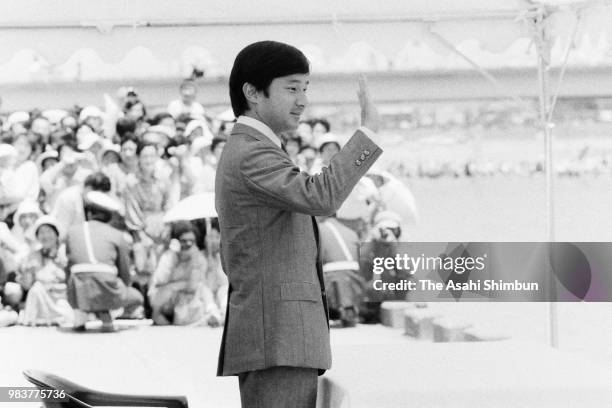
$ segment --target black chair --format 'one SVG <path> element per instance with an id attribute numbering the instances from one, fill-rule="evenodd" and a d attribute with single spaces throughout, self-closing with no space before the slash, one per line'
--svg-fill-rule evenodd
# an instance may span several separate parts
<path id="1" fill-rule="evenodd" d="M 68 400 L 61 402 L 50 401 L 44 402 L 44 407 L 49 408 L 89 408 L 99 406 L 145 407 L 188 408 L 188 403 L 186 397 L 182 396 L 166 396 L 136 395 L 116 394 L 97 391 L 82 386 L 55 375 L 37 370 L 27 370 L 23 373 L 27 380 L 34 384 L 40 389 L 47 389 L 64 390 Z"/>

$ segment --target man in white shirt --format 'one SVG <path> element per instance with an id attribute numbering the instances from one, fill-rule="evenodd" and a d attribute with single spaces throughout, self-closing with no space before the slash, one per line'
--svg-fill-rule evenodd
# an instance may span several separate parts
<path id="1" fill-rule="evenodd" d="M 184 80 L 181 84 L 179 89 L 181 95 L 181 99 L 171 101 L 167 107 L 167 112 L 171 114 L 176 121 L 181 115 L 186 115 L 192 118 L 204 118 L 205 111 L 202 105 L 196 101 L 197 93 L 197 84 L 192 80 Z"/>
<path id="2" fill-rule="evenodd" d="M 321 268 L 317 260 L 318 234 L 313 215 L 330 215 L 335 213 L 360 178 L 383 152 L 371 138 L 378 127 L 378 115 L 368 96 L 365 83 L 361 83 L 362 126 L 320 174 L 312 177 L 300 171 L 284 150 L 279 135 L 296 129 L 307 102 L 306 93 L 309 83 L 309 62 L 299 50 L 289 45 L 271 41 L 250 44 L 237 55 L 230 77 L 230 98 L 237 121 L 227 142 L 217 168 L 215 194 L 221 234 L 221 260 L 229 281 L 228 307 L 219 360 L 218 375 L 238 375 L 242 407 L 273 407 L 315 408 L 317 392 L 317 377 L 332 366 L 324 282 Z"/>

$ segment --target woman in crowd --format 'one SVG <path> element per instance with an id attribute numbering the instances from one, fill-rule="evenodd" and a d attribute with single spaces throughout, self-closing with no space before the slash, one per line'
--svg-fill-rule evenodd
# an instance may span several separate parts
<path id="1" fill-rule="evenodd" d="M 35 201 L 38 197 L 40 186 L 38 169 L 34 161 L 31 160 L 34 147 L 28 138 L 27 134 L 21 134 L 16 136 L 12 144 L 17 153 L 13 176 L 15 180 L 16 188 L 16 193 L 19 200 L 30 200 Z"/>
<path id="2" fill-rule="evenodd" d="M 220 257 L 220 236 L 218 220 L 214 219 L 209 229 L 206 234 L 205 240 L 206 244 L 205 252 L 208 264 L 205 276 L 205 284 L 202 289 L 202 294 L 205 305 L 207 305 L 206 315 L 204 317 L 204 322 L 210 325 L 223 324 L 227 305 L 227 296 L 229 285 L 227 277 L 222 268 Z"/>
<path id="3" fill-rule="evenodd" d="M 195 230 L 191 223 L 187 221 L 176 222 L 172 227 L 171 241 L 168 249 L 164 252 L 154 273 L 148 294 L 153 313 L 153 319 L 156 325 L 179 324 L 188 324 L 199 320 L 204 310 L 204 305 L 199 296 L 204 280 L 204 272 L 207 267 L 207 262 L 204 256 L 198 249 L 196 245 L 196 235 Z"/>
<path id="4" fill-rule="evenodd" d="M 27 200 L 20 203 L 13 217 L 14 225 L 11 231 L 13 235 L 22 246 L 26 246 L 30 249 L 34 248 L 37 243 L 33 228 L 37 220 L 42 214 L 37 203 L 33 201 Z"/>
<path id="5" fill-rule="evenodd" d="M 34 226 L 34 231 L 40 246 L 35 250 L 23 261 L 19 271 L 19 281 L 24 289 L 28 290 L 24 309 L 20 312 L 19 323 L 26 325 L 43 325 L 62 324 L 71 322 L 73 312 L 67 301 L 65 268 L 67 264 L 67 260 L 64 246 L 59 239 L 60 233 L 58 224 L 53 217 L 45 216 L 39 218 Z"/>
<path id="6" fill-rule="evenodd" d="M 137 174 L 128 176 L 127 185 L 127 190 L 124 195 L 126 211 L 126 225 L 134 234 L 134 259 L 138 277 L 134 280 L 140 285 L 146 286 L 155 267 L 159 253 L 159 248 L 163 243 L 163 236 L 164 226 L 162 220 L 163 215 L 177 202 L 180 195 L 180 184 L 174 171 L 169 178 L 156 171 L 156 164 L 160 160 L 157 148 L 154 144 L 146 143 L 140 143 L 136 151 L 139 165 Z"/>

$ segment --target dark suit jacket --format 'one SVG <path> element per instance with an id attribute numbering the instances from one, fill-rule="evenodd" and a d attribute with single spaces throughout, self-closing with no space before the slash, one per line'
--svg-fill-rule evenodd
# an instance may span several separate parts
<path id="1" fill-rule="evenodd" d="M 223 267 L 228 276 L 230 288 L 226 319 L 219 358 L 218 375 L 229 375 L 276 366 L 286 366 L 318 368 L 320 373 L 331 367 L 331 354 L 323 284 L 316 267 L 318 252 L 316 234 L 312 216 L 334 214 L 359 180 L 383 151 L 362 132 L 357 131 L 342 150 L 332 159 L 330 166 L 319 175 L 311 176 L 299 170 L 285 153 L 267 137 L 249 126 L 237 124 L 228 140 L 218 165 L 216 176 L 216 202 L 221 232 L 221 255 Z"/>

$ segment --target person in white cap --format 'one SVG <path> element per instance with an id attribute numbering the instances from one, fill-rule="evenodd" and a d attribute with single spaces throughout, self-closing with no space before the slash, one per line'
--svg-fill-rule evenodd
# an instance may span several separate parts
<path id="1" fill-rule="evenodd" d="M 330 133 L 326 133 L 318 138 L 317 142 L 319 154 L 319 158 L 315 162 L 312 167 L 310 171 L 311 174 L 317 174 L 321 172 L 323 168 L 328 167 L 331 161 L 331 158 L 340 151 L 341 147 L 338 138 L 334 135 Z"/>
<path id="2" fill-rule="evenodd" d="M 70 323 L 73 318 L 73 312 L 67 301 L 66 290 L 66 279 L 65 268 L 67 264 L 65 247 L 60 240 L 60 226 L 52 216 L 42 216 L 36 222 L 33 228 L 37 239 L 39 243 L 39 247 L 31 251 L 27 258 L 20 264 L 18 280 L 24 288 L 28 291 L 24 307 L 19 315 L 19 323 L 25 325 L 49 325 Z"/>
<path id="3" fill-rule="evenodd" d="M 33 248 L 36 244 L 36 240 L 33 227 L 38 218 L 43 215 L 37 203 L 30 200 L 24 200 L 19 205 L 13 217 L 14 224 L 12 230 L 13 236 L 18 240 L 21 245 L 26 245 L 30 248 Z"/>
<path id="4" fill-rule="evenodd" d="M 28 131 L 27 130 L 24 124 L 30 120 L 30 113 L 23 111 L 17 111 L 10 114 L 4 124 L 4 130 L 9 131 L 14 134 L 24 133 Z"/>
<path id="5" fill-rule="evenodd" d="M 79 124 L 82 125 L 84 124 L 89 126 L 95 133 L 101 135 L 103 131 L 104 118 L 104 114 L 101 109 L 95 106 L 87 106 L 80 111 L 79 116 Z"/>
<path id="6" fill-rule="evenodd" d="M 110 312 L 123 308 L 132 309 L 142 305 L 144 297 L 135 289 L 130 287 L 130 269 L 129 246 L 125 234 L 109 225 L 114 213 L 120 211 L 120 204 L 107 194 L 97 191 L 91 191 L 85 195 L 85 207 L 86 221 L 70 228 L 67 234 L 66 245 L 68 260 L 68 301 L 75 310 L 74 330 L 84 331 L 88 313 L 96 313 L 103 323 L 102 331 L 114 331 L 113 317 Z"/>

